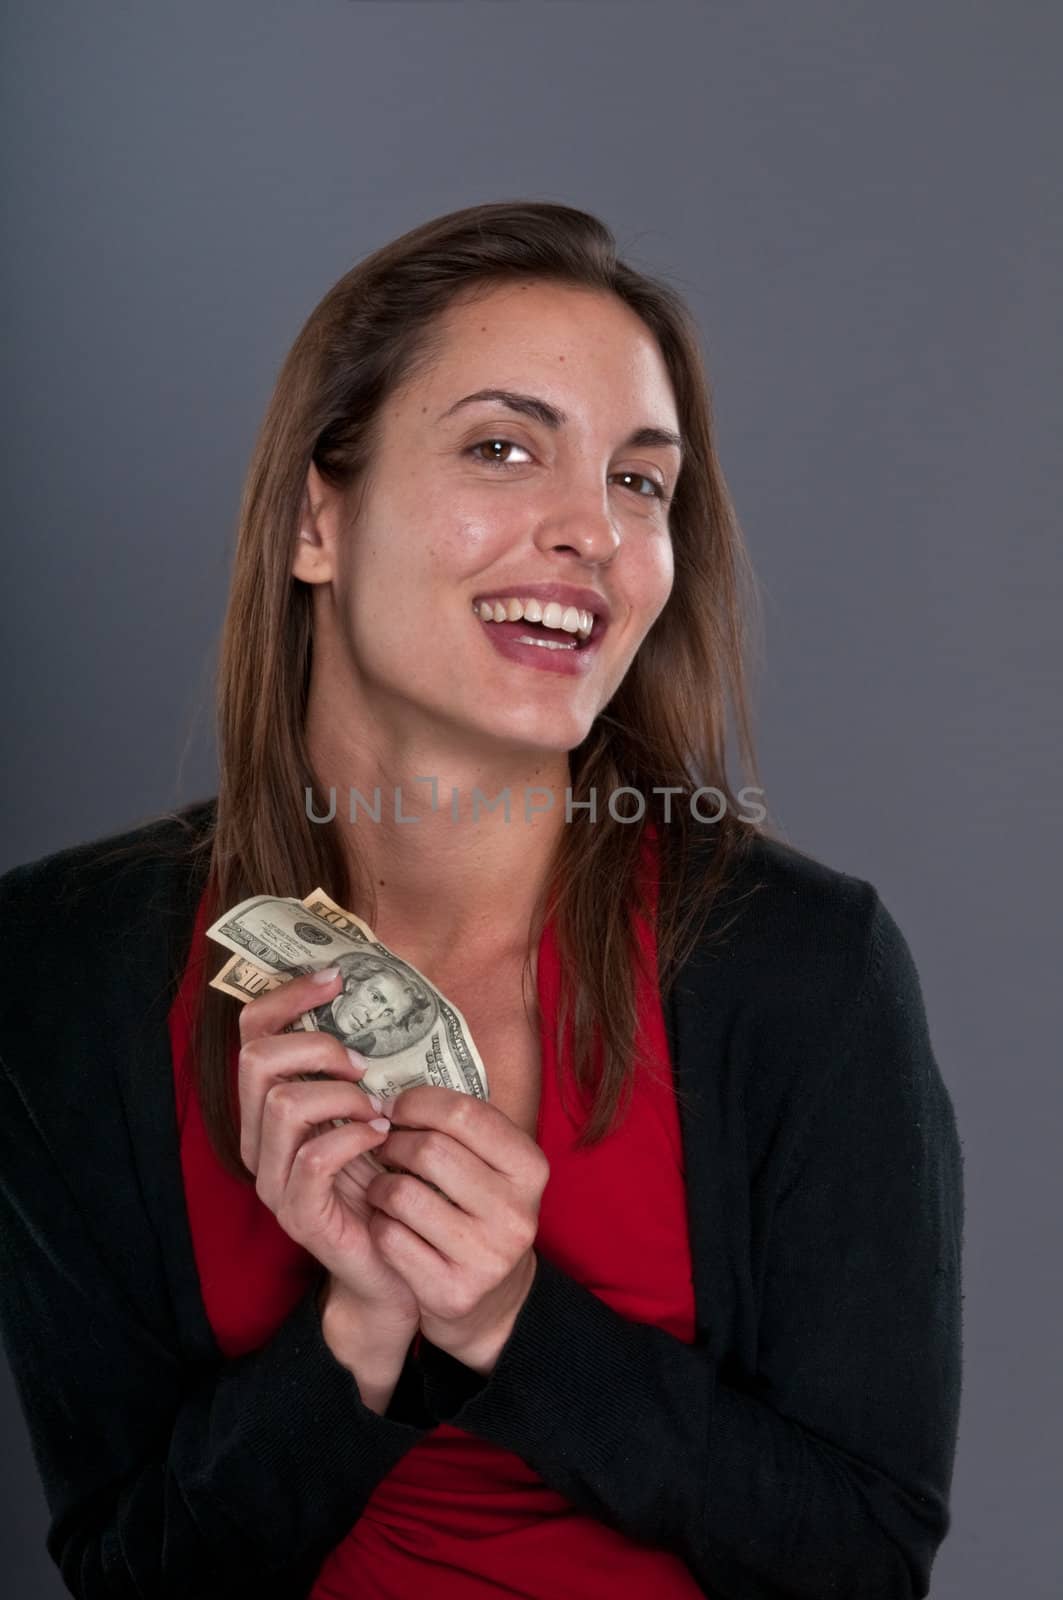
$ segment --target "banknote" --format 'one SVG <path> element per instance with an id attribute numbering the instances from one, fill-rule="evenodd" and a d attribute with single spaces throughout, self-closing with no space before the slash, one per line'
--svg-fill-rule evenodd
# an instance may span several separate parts
<path id="1" fill-rule="evenodd" d="M 340 907 L 319 887 L 304 898 L 255 895 L 230 908 L 207 929 L 207 937 L 230 951 L 232 957 L 211 981 L 211 986 L 244 1003 L 296 977 L 333 965 L 340 969 L 342 986 L 336 997 L 298 1016 L 284 1031 L 327 1032 L 366 1058 L 367 1072 L 357 1085 L 366 1093 L 392 1097 L 418 1084 L 440 1085 L 487 1101 L 489 1093 L 487 1074 L 463 1015 L 424 975 L 378 940 L 364 921 Z M 369 1163 L 385 1170 L 369 1151 Z M 353 1119 L 333 1118 L 337 1127 Z M 321 1077 L 329 1074 L 311 1073 L 300 1077 Z"/>

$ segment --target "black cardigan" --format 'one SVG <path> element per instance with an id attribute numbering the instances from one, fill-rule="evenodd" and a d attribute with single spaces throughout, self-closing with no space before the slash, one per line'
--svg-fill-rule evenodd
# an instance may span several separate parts
<path id="1" fill-rule="evenodd" d="M 630 1537 L 678 1552 L 714 1600 L 908 1600 L 928 1594 L 930 1566 L 947 1528 L 961 1385 L 962 1152 L 950 1098 L 932 1052 L 918 977 L 906 941 L 872 885 L 758 837 L 738 880 L 752 892 L 722 943 L 700 942 L 665 1010 L 681 1120 L 696 1305 L 695 1343 L 622 1316 L 541 1254 L 534 1286 L 492 1374 L 485 1380 L 430 1346 L 408 1360 L 386 1416 L 365 1408 L 354 1380 L 323 1342 L 313 1289 L 263 1347 L 232 1361 L 220 1356 L 201 1298 L 183 1194 L 166 1015 L 184 964 L 201 882 L 162 847 L 117 865 L 100 862 L 104 848 L 135 841 L 172 846 L 181 832 L 169 819 L 53 854 L 0 877 L 0 1324 L 51 1513 L 47 1548 L 77 1597 L 297 1600 L 361 1513 L 376 1484 L 438 1419 L 518 1453 L 554 1490 Z M 193 824 L 210 816 L 210 802 L 187 812 Z"/>

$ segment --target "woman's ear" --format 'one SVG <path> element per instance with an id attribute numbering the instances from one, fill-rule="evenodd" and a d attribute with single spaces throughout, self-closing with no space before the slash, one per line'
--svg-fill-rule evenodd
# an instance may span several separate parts
<path id="1" fill-rule="evenodd" d="M 291 570 L 292 576 L 308 583 L 319 584 L 330 582 L 334 576 L 334 546 L 341 497 L 324 482 L 315 466 L 311 461 L 302 500 L 299 527 Z"/>

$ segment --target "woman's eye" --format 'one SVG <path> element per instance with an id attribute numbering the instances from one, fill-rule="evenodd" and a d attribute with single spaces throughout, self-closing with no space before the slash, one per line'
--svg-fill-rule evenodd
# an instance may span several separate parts
<path id="1" fill-rule="evenodd" d="M 468 448 L 467 453 L 487 465 L 502 468 L 521 464 L 493 455 L 485 456 L 478 453 L 484 450 L 500 446 L 505 450 L 522 450 L 527 454 L 525 447 L 505 438 L 492 438 L 479 441 Z M 654 498 L 664 501 L 667 497 L 665 488 L 654 479 L 645 474 L 627 471 L 614 475 L 622 479 L 634 479 L 649 487 L 649 493 L 644 488 L 632 491 L 642 498 Z"/>
<path id="2" fill-rule="evenodd" d="M 638 479 L 645 485 L 649 485 L 650 493 L 646 494 L 640 490 L 635 492 L 646 498 L 657 498 L 662 500 L 666 498 L 666 492 L 663 486 L 647 475 L 633 472 L 622 472 L 616 476 L 628 479 Z"/>
<path id="3" fill-rule="evenodd" d="M 469 454 L 475 455 L 477 459 L 489 465 L 498 466 L 507 466 L 517 464 L 501 459 L 497 456 L 484 457 L 476 453 L 487 447 L 501 446 L 508 450 L 521 450 L 525 448 L 512 441 L 500 438 L 493 438 L 480 441 L 470 447 Z"/>

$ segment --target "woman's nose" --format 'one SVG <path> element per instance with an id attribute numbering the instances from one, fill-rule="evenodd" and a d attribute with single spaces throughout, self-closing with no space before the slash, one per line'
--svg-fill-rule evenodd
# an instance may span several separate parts
<path id="1" fill-rule="evenodd" d="M 536 545 L 543 550 L 571 549 L 587 562 L 604 563 L 612 559 L 620 545 L 620 535 L 610 512 L 601 495 L 574 495 L 565 496 L 564 505 L 557 504 L 551 513 L 544 515 L 536 533 Z"/>

